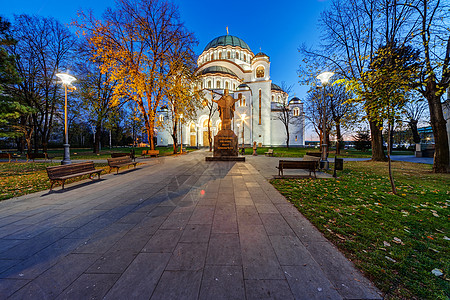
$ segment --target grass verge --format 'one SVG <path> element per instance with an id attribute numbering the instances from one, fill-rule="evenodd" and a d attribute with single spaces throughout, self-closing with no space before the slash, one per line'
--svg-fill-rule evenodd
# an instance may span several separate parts
<path id="1" fill-rule="evenodd" d="M 290 201 L 331 241 L 369 277 L 385 295 L 387 299 L 448 299 L 450 294 L 449 225 L 448 207 L 450 203 L 450 174 L 431 174 L 431 166 L 427 165 L 399 162 L 393 162 L 394 174 L 399 194 L 392 195 L 387 175 L 387 163 L 366 162 L 346 162 L 340 178 L 327 180 L 301 179 L 275 179 L 270 182 Z M 431 272 L 437 268 L 444 274 L 438 277 Z"/>
<path id="2" fill-rule="evenodd" d="M 54 165 L 59 165 L 59 163 L 0 163 L 0 200 L 3 200 L 28 194 L 44 190 L 49 189 L 50 185 L 46 170 L 46 167 Z M 86 175 L 66 180 L 66 184 L 83 180 L 89 178 L 89 175 Z M 96 168 L 103 168 L 108 169 L 107 164 L 96 163 Z M 54 188 L 61 185 L 58 181 L 54 186 Z M 103 175 L 106 172 L 102 172 Z"/>
<path id="3" fill-rule="evenodd" d="M 290 147 L 291 148 L 281 147 L 257 147 L 257 155 L 263 155 L 270 149 L 274 149 L 274 157 L 302 157 L 308 152 L 320 152 L 320 149 L 312 148 Z M 367 158 L 371 158 L 371 151 L 366 151 L 364 152 L 352 149 L 341 149 L 340 154 L 336 156 L 339 157 Z M 392 155 L 413 155 L 415 152 L 407 151 L 393 151 Z M 253 151 L 252 147 L 245 147 L 245 155 L 252 155 Z M 336 151 L 332 149 L 329 153 L 329 157 L 334 157 Z"/>

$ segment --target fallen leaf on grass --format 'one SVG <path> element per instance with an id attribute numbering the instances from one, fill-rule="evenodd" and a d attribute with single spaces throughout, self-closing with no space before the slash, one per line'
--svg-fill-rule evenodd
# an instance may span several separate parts
<path id="1" fill-rule="evenodd" d="M 400 239 L 396 237 L 394 237 L 393 242 L 394 242 L 398 244 L 404 245 L 404 244 L 401 239 Z"/>
<path id="2" fill-rule="evenodd" d="M 343 240 L 345 240 L 345 237 L 341 236 L 343 235 L 337 234 L 336 235 L 337 237 Z"/>
<path id="3" fill-rule="evenodd" d="M 433 275 L 438 276 L 438 277 L 443 275 L 443 273 L 441 269 L 433 269 L 431 272 Z"/>
<path id="4" fill-rule="evenodd" d="M 390 257 L 386 256 L 385 257 L 386 259 L 392 262 L 396 263 L 397 261 L 394 259 Z"/>

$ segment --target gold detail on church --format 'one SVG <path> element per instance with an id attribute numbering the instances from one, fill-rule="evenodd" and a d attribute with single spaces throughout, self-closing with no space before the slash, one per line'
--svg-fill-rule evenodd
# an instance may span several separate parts
<path id="1" fill-rule="evenodd" d="M 256 69 L 256 78 L 264 78 L 264 67 L 262 66 L 258 66 Z"/>

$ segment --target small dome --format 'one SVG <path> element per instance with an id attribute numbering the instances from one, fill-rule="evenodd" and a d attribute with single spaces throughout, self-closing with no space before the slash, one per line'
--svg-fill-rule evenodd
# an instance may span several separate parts
<path id="1" fill-rule="evenodd" d="M 289 102 L 289 104 L 300 104 L 301 102 L 301 100 L 297 97 L 292 98 Z"/>
<path id="2" fill-rule="evenodd" d="M 238 91 L 243 91 L 250 90 L 250 87 L 246 84 L 240 84 L 237 88 Z"/>
<path id="3" fill-rule="evenodd" d="M 271 90 L 273 91 L 277 91 L 284 92 L 281 87 L 273 83 L 271 85 Z"/>
<path id="4" fill-rule="evenodd" d="M 205 51 L 211 48 L 215 48 L 219 46 L 225 46 L 229 45 L 233 46 L 237 46 L 247 50 L 251 51 L 248 45 L 241 39 L 237 37 L 229 35 L 223 35 L 225 36 L 221 36 L 214 39 L 208 43 L 204 50 Z"/>
<path id="5" fill-rule="evenodd" d="M 217 73 L 234 76 L 234 77 L 238 77 L 234 72 L 227 68 L 222 66 L 212 66 L 202 70 L 197 74 L 200 75 L 204 75 L 213 73 Z"/>
<path id="6" fill-rule="evenodd" d="M 255 58 L 258 57 L 265 57 L 269 58 L 269 56 L 262 52 L 260 52 L 256 54 L 255 57 Z"/>

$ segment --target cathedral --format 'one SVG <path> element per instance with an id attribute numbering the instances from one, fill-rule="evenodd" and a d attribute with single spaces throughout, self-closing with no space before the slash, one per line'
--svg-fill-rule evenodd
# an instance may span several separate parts
<path id="1" fill-rule="evenodd" d="M 207 100 L 211 102 L 211 96 L 217 101 L 226 89 L 234 99 L 241 99 L 235 103 L 234 117 L 231 125 L 238 138 L 238 144 L 248 146 L 256 142 L 258 146 L 285 146 L 287 139 L 285 125 L 279 118 L 283 113 L 283 107 L 288 108 L 289 118 L 289 146 L 304 146 L 304 115 L 302 102 L 296 97 L 289 100 L 289 95 L 278 86 L 272 82 L 270 75 L 270 56 L 260 52 L 255 55 L 247 44 L 240 38 L 230 35 L 225 35 L 213 39 L 206 46 L 197 61 L 197 74 L 200 78 L 200 89 L 204 90 Z M 212 137 L 220 130 L 221 122 L 218 111 L 209 119 L 210 110 L 206 106 L 197 112 L 195 120 L 190 121 L 184 120 L 181 130 L 182 143 L 186 146 L 208 147 L 208 121 L 210 125 Z M 157 145 L 163 146 L 174 144 L 168 128 L 157 128 Z M 159 120 L 163 120 L 168 117 L 167 109 L 161 109 L 158 113 Z M 287 107 L 281 104 L 288 103 Z"/>

